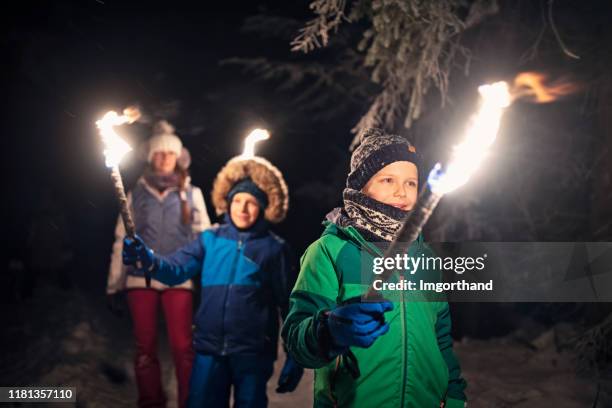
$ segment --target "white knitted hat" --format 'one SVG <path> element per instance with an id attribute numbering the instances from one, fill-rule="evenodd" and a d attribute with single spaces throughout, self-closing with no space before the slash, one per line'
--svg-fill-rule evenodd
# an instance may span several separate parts
<path id="1" fill-rule="evenodd" d="M 162 120 L 155 124 L 153 131 L 153 137 L 150 139 L 149 144 L 148 161 L 150 162 L 155 152 L 162 151 L 167 151 L 174 152 L 179 157 L 182 151 L 182 143 L 178 136 L 174 134 L 174 128 L 171 124 L 164 120 Z"/>

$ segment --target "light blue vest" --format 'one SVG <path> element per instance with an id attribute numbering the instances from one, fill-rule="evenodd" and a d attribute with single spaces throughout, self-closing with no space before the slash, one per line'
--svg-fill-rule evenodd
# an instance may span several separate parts
<path id="1" fill-rule="evenodd" d="M 181 220 L 181 209 L 180 198 L 178 190 L 169 192 L 161 201 L 148 190 L 142 182 L 138 182 L 132 192 L 132 205 L 136 232 L 150 248 L 160 255 L 167 255 L 195 239 L 191 223 L 184 225 Z M 193 215 L 193 198 L 192 187 L 188 186 L 186 191 L 189 204 Z M 127 273 L 134 276 L 143 276 L 143 272 L 137 271 L 133 268 L 128 268 Z"/>

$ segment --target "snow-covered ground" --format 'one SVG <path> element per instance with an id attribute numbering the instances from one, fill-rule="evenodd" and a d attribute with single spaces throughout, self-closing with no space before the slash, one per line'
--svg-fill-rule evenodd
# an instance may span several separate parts
<path id="1" fill-rule="evenodd" d="M 71 386 L 77 388 L 78 407 L 136 407 L 136 390 L 132 365 L 133 346 L 129 318 L 117 319 L 106 310 L 102 293 L 99 297 L 47 287 L 37 289 L 33 297 L 16 304 L 3 306 L 3 319 L 2 354 L 0 358 L 0 380 L 2 386 L 30 385 L 47 386 Z M 553 342 L 544 335 L 538 342 L 538 348 L 513 340 L 513 336 L 487 340 L 464 339 L 454 345 L 470 388 L 468 387 L 469 407 L 558 407 L 593 407 L 597 392 L 596 381 L 576 376 L 572 354 L 557 352 Z M 282 358 L 276 362 L 274 378 L 268 384 L 270 408 L 287 407 L 296 408 L 312 406 L 312 371 L 308 369 L 296 392 L 288 394 L 275 394 L 277 377 L 283 362 Z M 160 320 L 160 353 L 169 403 L 167 407 L 176 407 L 175 380 L 163 324 Z M 612 407 L 611 385 L 604 381 L 600 387 L 598 407 Z"/>

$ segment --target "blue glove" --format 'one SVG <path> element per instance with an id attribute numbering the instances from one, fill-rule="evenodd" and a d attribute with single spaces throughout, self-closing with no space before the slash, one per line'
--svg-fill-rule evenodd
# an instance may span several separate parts
<path id="1" fill-rule="evenodd" d="M 337 307 L 329 313 L 328 320 L 328 328 L 334 348 L 347 348 L 350 346 L 356 346 L 364 348 L 370 347 L 378 337 L 386 333 L 389 329 L 389 325 L 385 322 L 384 313 L 393 309 L 393 304 L 388 301 L 382 301 L 380 302 L 354 303 Z"/>
<path id="2" fill-rule="evenodd" d="M 146 271 L 150 270 L 154 260 L 154 254 L 152 250 L 146 246 L 146 245 L 138 235 L 133 238 L 125 237 L 123 241 L 123 250 L 122 252 L 123 264 L 136 266 L 139 261 L 140 263 L 139 268 Z"/>
<path id="3" fill-rule="evenodd" d="M 294 391 L 301 379 L 303 374 L 303 368 L 300 366 L 287 354 L 286 360 L 281 372 L 278 382 L 278 386 L 276 390 L 277 393 L 283 393 L 290 392 Z"/>

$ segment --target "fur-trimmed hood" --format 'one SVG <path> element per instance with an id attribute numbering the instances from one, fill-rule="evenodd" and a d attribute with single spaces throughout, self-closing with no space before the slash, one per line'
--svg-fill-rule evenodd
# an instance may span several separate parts
<path id="1" fill-rule="evenodd" d="M 220 171 L 217 175 L 213 184 L 212 197 L 213 204 L 218 215 L 228 212 L 228 208 L 227 195 L 235 184 L 239 181 L 248 177 L 263 191 L 267 194 L 268 201 L 268 205 L 265 211 L 265 219 L 272 223 L 279 223 L 285 218 L 288 210 L 288 188 L 282 174 L 277 168 L 264 158 L 259 157 L 245 158 L 239 156 L 230 160 Z"/>

